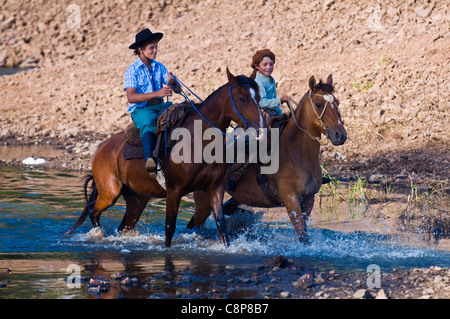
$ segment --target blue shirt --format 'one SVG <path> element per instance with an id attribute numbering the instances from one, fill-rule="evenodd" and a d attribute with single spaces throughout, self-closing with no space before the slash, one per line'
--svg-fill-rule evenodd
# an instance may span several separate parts
<path id="1" fill-rule="evenodd" d="M 258 72 L 255 79 L 259 87 L 260 98 L 259 107 L 264 109 L 268 108 L 272 109 L 281 106 L 281 99 L 277 97 L 275 80 L 271 77 L 267 77 Z"/>
<path id="2" fill-rule="evenodd" d="M 129 87 L 136 88 L 136 93 L 148 93 L 155 92 L 163 88 L 163 84 L 168 85 L 169 74 L 167 68 L 162 63 L 152 60 L 151 65 L 151 73 L 139 57 L 138 57 L 136 61 L 128 68 L 125 74 L 124 85 L 124 91 Z M 147 101 L 139 103 L 130 103 L 127 112 L 132 113 L 136 107 L 143 107 L 147 105 Z"/>

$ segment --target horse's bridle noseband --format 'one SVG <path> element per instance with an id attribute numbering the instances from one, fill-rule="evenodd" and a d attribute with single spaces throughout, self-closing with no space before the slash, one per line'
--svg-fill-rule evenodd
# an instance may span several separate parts
<path id="1" fill-rule="evenodd" d="M 312 94 L 309 89 L 308 98 L 310 103 L 313 108 L 316 115 L 321 126 L 326 132 L 328 134 L 329 129 L 322 120 L 325 113 L 327 109 L 328 104 L 333 106 L 334 98 L 333 94 L 326 94 L 322 95 L 318 94 Z M 310 134 L 307 130 L 300 126 L 295 117 L 294 110 L 291 104 L 292 103 L 296 104 L 296 108 L 298 108 L 298 104 L 291 98 L 289 96 L 288 103 L 291 112 L 291 116 L 294 120 L 294 122 L 298 128 L 306 134 L 312 139 L 316 141 L 322 145 L 324 144 L 319 137 L 315 137 Z M 319 96 L 323 98 L 326 102 L 326 103 L 321 114 L 319 115 L 313 102 L 311 96 Z"/>
<path id="2" fill-rule="evenodd" d="M 232 93 L 232 88 L 237 87 L 237 85 L 230 85 L 229 87 L 229 91 L 230 97 L 232 104 L 238 115 L 244 123 L 245 124 L 244 131 L 249 125 L 248 121 L 242 116 L 242 115 L 235 104 Z M 261 119 L 261 114 L 260 109 L 258 103 L 257 104 L 255 100 L 255 103 L 260 117 Z M 242 84 L 243 86 L 247 86 L 251 88 L 252 88 L 250 84 Z"/>
<path id="3" fill-rule="evenodd" d="M 322 120 L 327 108 L 328 104 L 333 105 L 334 100 L 334 96 L 331 94 L 320 95 L 318 94 L 311 94 L 311 89 L 309 92 L 309 100 L 318 118 L 320 124 L 323 129 L 327 132 L 328 132 L 328 128 Z M 317 96 L 323 97 L 323 98 L 326 102 L 326 103 L 320 116 L 319 114 L 318 114 L 315 106 L 313 102 L 311 97 L 312 95 Z"/>

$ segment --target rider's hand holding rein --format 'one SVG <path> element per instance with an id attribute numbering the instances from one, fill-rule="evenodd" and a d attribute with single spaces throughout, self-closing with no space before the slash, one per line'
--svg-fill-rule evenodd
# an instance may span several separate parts
<path id="1" fill-rule="evenodd" d="M 175 80 L 174 75 L 172 72 L 169 72 L 169 75 L 168 80 L 169 86 L 174 92 L 179 94 L 182 90 L 178 82 Z"/>
<path id="2" fill-rule="evenodd" d="M 165 97 L 172 96 L 172 91 L 171 87 L 167 86 L 163 86 L 163 88 L 157 91 L 158 96 L 163 98 Z"/>

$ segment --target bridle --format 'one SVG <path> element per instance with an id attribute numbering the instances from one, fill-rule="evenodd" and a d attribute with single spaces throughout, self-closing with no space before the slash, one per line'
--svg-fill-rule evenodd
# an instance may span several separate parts
<path id="1" fill-rule="evenodd" d="M 173 89 L 175 93 L 179 94 L 185 98 L 185 102 L 188 101 L 189 103 L 205 122 L 209 124 L 212 127 L 218 130 L 225 136 L 234 138 L 227 133 L 222 131 L 209 121 L 205 117 L 199 110 L 184 91 L 181 85 L 182 85 L 198 99 L 203 103 L 204 101 L 197 96 L 192 90 L 183 83 L 176 76 L 172 76 L 178 85 L 181 91 L 176 90 L 174 86 L 170 84 L 171 88 Z M 249 123 L 242 115 L 235 104 L 232 93 L 232 88 L 237 87 L 237 85 L 229 85 L 229 93 L 232 104 L 234 108 L 238 115 L 244 123 L 246 128 L 248 127 Z M 261 119 L 261 114 L 259 106 L 255 101 L 256 106 L 258 110 Z M 240 84 L 243 86 L 248 86 L 251 88 L 251 84 Z"/>
<path id="2" fill-rule="evenodd" d="M 248 122 L 242 115 L 235 104 L 232 93 L 232 88 L 237 87 L 237 85 L 230 85 L 229 88 L 229 93 L 232 104 L 234 108 L 238 115 L 244 123 L 245 124 L 244 129 L 244 130 L 247 129 L 247 128 L 249 124 Z M 261 113 L 260 108 L 258 104 L 254 98 L 252 92 L 252 97 L 256 105 L 260 118 L 260 120 L 262 116 Z M 246 86 L 250 87 L 251 90 L 252 88 L 250 84 L 242 84 L 242 86 Z"/>
<path id="3" fill-rule="evenodd" d="M 333 104 L 334 102 L 334 96 L 331 94 L 326 94 L 322 95 L 318 94 L 312 94 L 309 89 L 308 99 L 315 113 L 322 128 L 326 131 L 326 135 L 328 136 L 329 129 L 323 121 L 324 116 L 329 103 L 333 109 L 334 106 Z M 288 105 L 291 113 L 291 117 L 293 118 L 295 124 L 300 130 L 306 134 L 313 140 L 318 142 L 319 144 L 324 145 L 325 143 L 319 137 L 315 137 L 310 134 L 307 130 L 300 126 L 295 116 L 294 110 L 291 103 L 295 104 L 296 108 L 298 108 L 298 104 L 291 98 L 289 97 L 288 101 Z M 319 96 L 323 98 L 326 102 L 321 114 L 319 115 L 313 102 L 311 96 Z"/>

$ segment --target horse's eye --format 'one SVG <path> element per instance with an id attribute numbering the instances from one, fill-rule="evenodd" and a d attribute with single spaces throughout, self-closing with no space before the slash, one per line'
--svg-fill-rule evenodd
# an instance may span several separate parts
<path id="1" fill-rule="evenodd" d="M 240 98 L 241 103 L 242 102 L 245 102 L 246 101 L 245 98 Z"/>
<path id="2" fill-rule="evenodd" d="M 316 107 L 321 108 L 322 106 L 322 104 L 320 103 L 316 103 Z"/>

